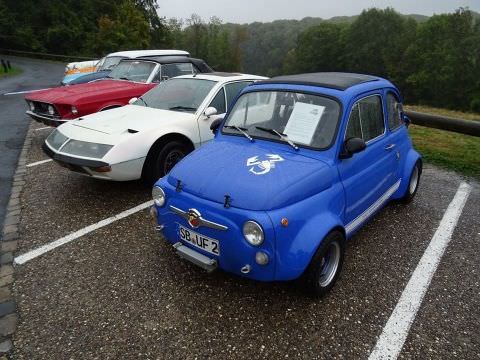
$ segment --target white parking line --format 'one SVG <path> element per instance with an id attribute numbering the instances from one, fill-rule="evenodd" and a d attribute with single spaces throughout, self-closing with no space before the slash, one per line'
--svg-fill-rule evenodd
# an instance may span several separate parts
<path id="1" fill-rule="evenodd" d="M 32 163 L 26 165 L 26 167 L 31 167 L 39 165 L 53 161 L 52 159 L 47 159 L 45 160 L 44 160 Z"/>
<path id="2" fill-rule="evenodd" d="M 22 265 L 31 260 L 63 245 L 73 241 L 87 234 L 110 224 L 116 221 L 120 220 L 145 209 L 153 205 L 153 201 L 149 201 L 125 211 L 79 230 L 66 236 L 21 255 L 16 257 L 14 260 L 15 264 Z"/>
<path id="3" fill-rule="evenodd" d="M 46 89 L 29 90 L 16 92 L 12 92 L 4 93 L 3 95 L 7 96 L 10 95 L 24 94 L 29 93 L 36 92 L 44 90 L 47 90 L 51 88 L 44 88 Z"/>
<path id="4" fill-rule="evenodd" d="M 34 129 L 34 131 L 39 131 L 49 129 L 53 129 L 53 127 L 49 126 L 45 127 L 43 127 Z"/>
<path id="5" fill-rule="evenodd" d="M 465 183 L 461 183 L 454 198 L 445 213 L 428 247 L 419 262 L 401 296 L 382 333 L 369 357 L 369 360 L 384 359 L 396 359 L 401 351 L 415 317 L 442 257 L 451 239 L 453 233 L 471 191 L 471 186 Z"/>

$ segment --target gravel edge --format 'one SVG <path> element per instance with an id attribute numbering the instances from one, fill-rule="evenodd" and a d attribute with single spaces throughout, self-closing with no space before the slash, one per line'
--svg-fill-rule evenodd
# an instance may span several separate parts
<path id="1" fill-rule="evenodd" d="M 20 196 L 25 184 L 26 169 L 26 165 L 28 153 L 31 146 L 33 135 L 33 121 L 31 121 L 25 138 L 23 147 L 20 154 L 16 170 L 13 179 L 10 198 L 7 206 L 4 224 L 0 239 L 0 360 L 10 358 L 13 348 L 12 337 L 16 329 L 18 319 L 16 305 L 15 301 L 12 294 L 12 288 L 14 280 L 14 254 L 17 249 L 20 235 L 19 228 L 21 209 Z"/>

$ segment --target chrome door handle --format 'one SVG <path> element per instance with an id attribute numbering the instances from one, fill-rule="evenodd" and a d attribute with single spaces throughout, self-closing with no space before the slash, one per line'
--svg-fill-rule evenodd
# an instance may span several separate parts
<path id="1" fill-rule="evenodd" d="M 397 144 L 390 144 L 386 146 L 385 145 L 385 150 L 389 151 L 390 150 L 394 149 L 396 145 Z"/>

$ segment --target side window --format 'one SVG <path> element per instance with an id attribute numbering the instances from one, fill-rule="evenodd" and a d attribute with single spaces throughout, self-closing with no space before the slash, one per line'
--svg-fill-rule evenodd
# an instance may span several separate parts
<path id="1" fill-rule="evenodd" d="M 217 113 L 220 114 L 222 114 L 226 112 L 225 96 L 225 92 L 223 87 L 217 94 L 210 104 L 209 107 L 214 107 L 217 109 Z"/>
<path id="2" fill-rule="evenodd" d="M 178 76 L 185 75 L 193 74 L 193 67 L 191 63 L 176 63 L 172 64 L 163 64 L 161 69 L 162 73 L 162 77 L 163 79 L 167 79 Z"/>
<path id="3" fill-rule="evenodd" d="M 349 120 L 346 134 L 345 139 L 347 139 L 355 137 L 359 138 L 363 138 L 363 136 L 361 126 L 359 109 L 359 105 L 357 102 L 352 109 Z"/>
<path id="4" fill-rule="evenodd" d="M 403 123 L 402 119 L 401 121 L 402 105 L 394 94 L 389 92 L 387 95 L 388 122 L 389 128 L 390 130 L 394 130 L 401 126 Z"/>
<path id="5" fill-rule="evenodd" d="M 352 109 L 346 133 L 346 138 L 355 137 L 360 137 L 366 142 L 379 136 L 384 133 L 385 128 L 384 123 L 382 104 L 381 97 L 376 95 L 367 97 L 357 102 Z"/>
<path id="6" fill-rule="evenodd" d="M 234 99 L 239 93 L 244 88 L 252 83 L 252 81 L 248 81 L 250 82 L 238 82 L 227 84 L 225 87 L 227 99 L 227 106 L 230 110 L 230 108 Z"/>
<path id="7" fill-rule="evenodd" d="M 161 68 L 159 67 L 155 75 L 152 80 L 152 83 L 160 83 L 161 81 Z"/>

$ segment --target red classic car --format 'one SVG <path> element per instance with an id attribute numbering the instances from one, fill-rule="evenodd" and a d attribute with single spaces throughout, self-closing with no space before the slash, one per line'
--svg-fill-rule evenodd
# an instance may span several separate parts
<path id="1" fill-rule="evenodd" d="M 36 120 L 50 126 L 57 126 L 66 121 L 96 112 L 118 107 L 125 105 L 133 98 L 139 97 L 162 81 L 171 77 L 195 73 L 204 73 L 213 71 L 203 60 L 182 56 L 157 56 L 122 60 L 112 71 L 107 78 L 89 83 L 66 87 L 60 87 L 31 93 L 25 97 L 29 108 L 26 113 Z"/>

